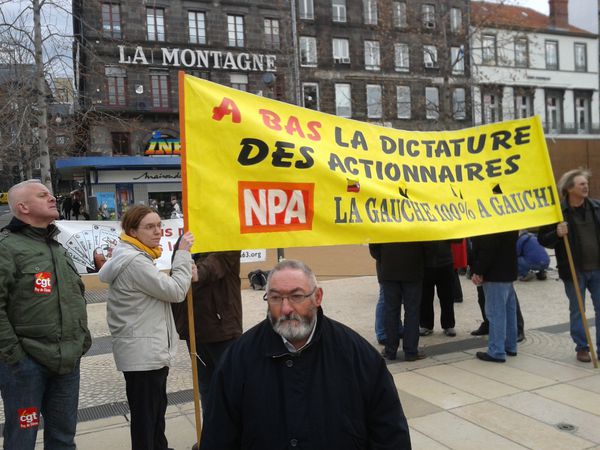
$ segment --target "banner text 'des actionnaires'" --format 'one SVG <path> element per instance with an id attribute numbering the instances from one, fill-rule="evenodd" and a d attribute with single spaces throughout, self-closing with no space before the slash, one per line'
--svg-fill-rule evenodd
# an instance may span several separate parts
<path id="1" fill-rule="evenodd" d="M 562 220 L 553 176 L 539 118 L 523 119 L 456 131 L 423 132 L 403 131 L 337 117 L 264 98 L 184 75 L 185 176 L 189 227 L 198 237 L 195 250 L 208 251 L 256 247 L 282 247 L 448 239 L 537 226 Z"/>

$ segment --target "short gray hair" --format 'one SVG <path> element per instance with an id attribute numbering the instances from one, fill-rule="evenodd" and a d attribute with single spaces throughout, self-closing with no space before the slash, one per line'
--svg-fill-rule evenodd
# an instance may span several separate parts
<path id="1" fill-rule="evenodd" d="M 279 262 L 269 273 L 267 280 L 266 290 L 268 291 L 271 279 L 273 275 L 277 272 L 287 269 L 296 270 L 301 270 L 308 279 L 310 283 L 312 288 L 317 288 L 317 280 L 315 275 L 308 265 L 303 262 L 298 260 L 288 259 L 284 259 Z"/>
<path id="2" fill-rule="evenodd" d="M 591 171 L 587 169 L 579 167 L 581 168 L 571 170 L 563 174 L 557 183 L 557 187 L 560 193 L 564 198 L 568 197 L 568 192 L 574 185 L 574 180 L 577 176 L 581 176 L 585 177 L 588 182 L 591 177 Z"/>
<path id="3" fill-rule="evenodd" d="M 16 211 L 17 200 L 19 199 L 15 198 L 15 193 L 19 191 L 28 185 L 33 184 L 42 184 L 41 180 L 37 179 L 28 179 L 12 186 L 8 191 L 8 198 L 9 208 L 14 215 Z"/>

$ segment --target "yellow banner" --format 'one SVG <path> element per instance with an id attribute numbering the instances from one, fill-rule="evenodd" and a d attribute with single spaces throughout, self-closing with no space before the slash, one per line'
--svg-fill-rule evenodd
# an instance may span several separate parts
<path id="1" fill-rule="evenodd" d="M 455 131 L 433 132 L 403 131 L 337 117 L 239 91 L 181 73 L 180 81 L 183 158 L 188 228 L 197 236 L 194 251 L 213 251 L 246 248 L 312 246 L 382 242 L 421 241 L 466 237 L 537 226 L 560 221 L 562 216 L 549 158 L 539 117 L 510 121 Z"/>

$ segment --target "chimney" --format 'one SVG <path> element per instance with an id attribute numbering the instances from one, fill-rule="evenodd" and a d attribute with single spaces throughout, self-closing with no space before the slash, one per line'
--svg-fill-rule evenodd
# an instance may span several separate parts
<path id="1" fill-rule="evenodd" d="M 550 13 L 549 17 L 550 21 L 550 25 L 556 28 L 566 28 L 569 26 L 568 7 L 568 0 L 549 0 Z"/>

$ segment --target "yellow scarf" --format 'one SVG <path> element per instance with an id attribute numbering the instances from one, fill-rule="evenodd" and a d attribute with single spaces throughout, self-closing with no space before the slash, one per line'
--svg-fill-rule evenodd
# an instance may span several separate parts
<path id="1" fill-rule="evenodd" d="M 137 248 L 147 253 L 153 259 L 159 259 L 162 253 L 162 248 L 158 247 L 151 248 L 145 245 L 137 239 L 124 233 L 120 234 L 120 239 L 125 242 L 127 242 L 131 244 Z"/>

